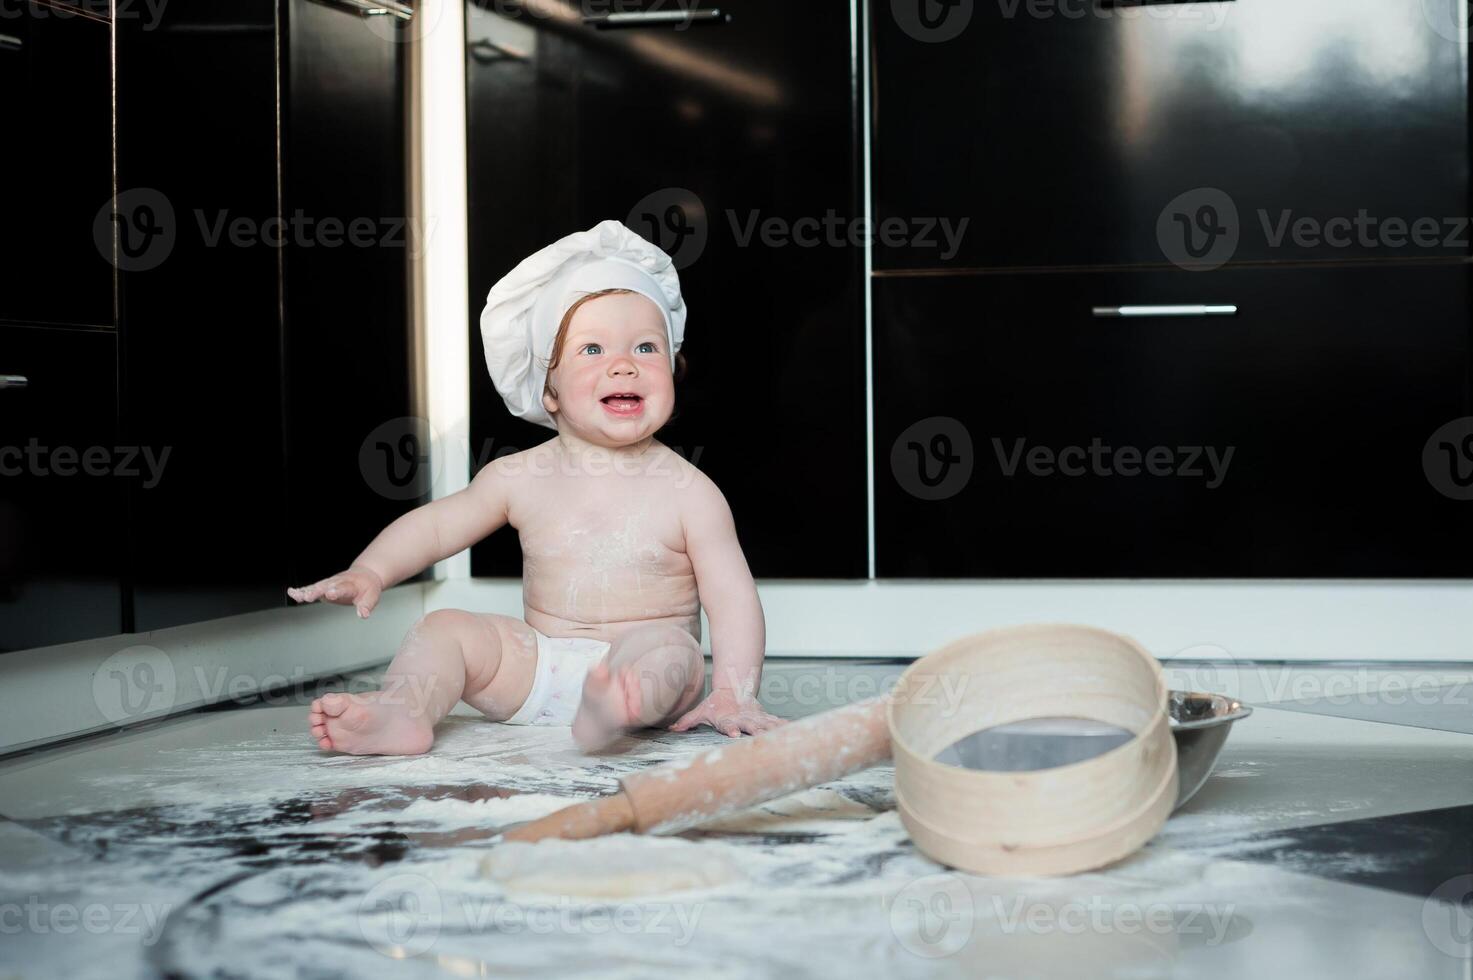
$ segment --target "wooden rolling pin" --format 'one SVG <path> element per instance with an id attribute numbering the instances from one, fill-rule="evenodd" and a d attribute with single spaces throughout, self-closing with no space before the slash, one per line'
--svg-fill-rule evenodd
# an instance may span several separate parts
<path id="1" fill-rule="evenodd" d="M 580 839 L 621 832 L 676 831 L 868 768 L 890 757 L 891 747 L 884 703 L 877 697 L 789 723 L 750 739 L 736 739 L 694 757 L 620 778 L 621 791 L 594 801 L 575 805 L 507 831 L 503 840 L 531 842 L 547 838 Z"/>

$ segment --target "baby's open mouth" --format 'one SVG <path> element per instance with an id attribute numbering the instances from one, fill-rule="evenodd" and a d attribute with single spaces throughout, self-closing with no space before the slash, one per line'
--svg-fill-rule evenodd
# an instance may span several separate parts
<path id="1" fill-rule="evenodd" d="M 633 393 L 615 393 L 601 399 L 607 410 L 616 415 L 634 415 L 642 412 L 643 397 Z"/>

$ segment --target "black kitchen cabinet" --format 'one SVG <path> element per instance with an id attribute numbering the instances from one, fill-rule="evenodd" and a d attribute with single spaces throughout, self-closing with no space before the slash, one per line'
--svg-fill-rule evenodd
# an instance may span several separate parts
<path id="1" fill-rule="evenodd" d="M 894 224 L 876 243 L 877 269 L 1176 264 L 1197 269 L 1235 262 L 1451 256 L 1469 253 L 1467 45 L 1458 41 L 1455 0 L 1236 0 L 1232 2 L 1157 4 L 871 4 L 874 27 L 873 189 L 877 222 Z M 937 219 L 967 223 L 958 241 L 925 228 Z M 932 11 L 934 21 L 902 23 L 895 12 L 918 6 Z"/>
<path id="2" fill-rule="evenodd" d="M 856 578 L 867 574 L 862 250 L 849 238 L 860 204 L 855 34 L 850 4 L 736 0 L 715 20 L 602 29 L 565 4 L 568 18 L 471 3 L 467 8 L 473 464 L 545 441 L 555 433 L 508 415 L 485 370 L 478 323 L 488 289 L 523 257 L 562 236 L 614 217 L 664 248 L 676 262 L 689 311 L 684 347 L 690 374 L 677 388 L 677 416 L 657 437 L 700 467 L 726 493 L 750 567 L 759 576 Z M 516 536 L 504 532 L 472 549 L 475 575 L 520 575 Z"/>
<path id="3" fill-rule="evenodd" d="M 130 530 L 133 589 L 132 630 L 143 631 L 286 605 L 285 588 L 345 568 L 380 529 L 423 497 L 424 473 L 388 485 L 371 467 L 379 440 L 399 447 L 395 422 L 410 415 L 411 346 L 408 313 L 403 49 L 392 14 L 371 20 L 351 5 L 254 0 L 226 5 L 199 0 L 173 0 L 155 25 L 136 21 L 118 24 L 119 225 L 136 246 L 121 258 L 123 422 L 128 438 L 170 447 L 169 471 L 155 488 L 134 492 Z"/>
<path id="4" fill-rule="evenodd" d="M 1468 266 L 1450 263 L 1326 268 L 1222 269 L 1212 273 L 1118 270 L 1066 273 L 876 278 L 875 284 L 877 565 L 880 577 L 1461 577 L 1473 573 L 1468 503 L 1440 491 L 1424 472 L 1424 454 L 1439 427 L 1470 414 Z M 1238 304 L 1237 316 L 1096 317 L 1096 305 Z"/>
<path id="5" fill-rule="evenodd" d="M 111 27 L 104 18 L 37 3 L 9 4 L 0 20 L 0 90 L 8 94 L 4 120 L 9 165 L 1 196 L 5 214 L 5 233 L 0 235 L 0 269 L 4 270 L 0 301 L 0 320 L 26 324 L 114 326 L 114 293 L 111 239 L 106 213 L 112 190 Z"/>
<path id="6" fill-rule="evenodd" d="M 406 218 L 405 22 L 387 14 L 368 19 L 351 5 L 292 0 L 287 5 L 283 75 L 283 184 L 285 213 L 306 218 L 284 250 L 287 514 L 291 584 L 306 584 L 346 568 L 381 529 L 428 497 L 430 446 L 410 417 L 412 364 L 408 302 L 409 254 L 425 243 Z"/>
<path id="7" fill-rule="evenodd" d="M 270 0 L 245 0 L 227 5 L 190 0 L 168 4 L 158 21 L 119 17 L 117 33 L 119 231 L 132 243 L 120 257 L 122 421 L 125 442 L 169 450 L 169 466 L 156 486 L 131 491 L 129 541 L 133 591 L 131 631 L 140 632 L 283 605 L 287 570 L 278 252 L 255 232 L 277 213 L 276 5 Z"/>
<path id="8" fill-rule="evenodd" d="M 0 653 L 122 632 L 124 493 L 127 484 L 148 482 L 159 470 L 159 463 L 118 446 L 116 418 L 116 336 L 112 330 L 0 326 Z"/>

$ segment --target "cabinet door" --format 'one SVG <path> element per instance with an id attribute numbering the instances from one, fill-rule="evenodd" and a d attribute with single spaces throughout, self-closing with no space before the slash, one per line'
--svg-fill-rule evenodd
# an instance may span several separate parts
<path id="1" fill-rule="evenodd" d="M 110 27 L 103 19 L 38 4 L 11 4 L 0 18 L 0 90 L 8 94 L 4 116 L 7 175 L 0 195 L 6 218 L 0 241 L 0 319 L 31 324 L 114 325 L 114 292 L 109 205 L 112 194 L 112 112 Z"/>
<path id="2" fill-rule="evenodd" d="M 685 344 L 690 374 L 677 387 L 677 417 L 657 436 L 708 474 L 727 496 L 752 571 L 759 576 L 853 577 L 866 575 L 865 408 L 861 290 L 862 252 L 848 236 L 859 208 L 850 4 L 748 0 L 720 7 L 730 20 L 676 24 L 641 21 L 616 30 L 561 17 L 502 16 L 475 3 L 468 7 L 468 51 L 473 447 L 480 463 L 502 451 L 543 443 L 553 432 L 509 417 L 485 372 L 477 321 L 490 287 L 523 257 L 564 235 L 613 217 L 665 248 L 676 262 L 689 311 Z M 472 553 L 476 575 L 520 573 L 515 537 L 502 533 Z M 650 3 L 644 12 L 669 15 L 672 5 Z"/>
<path id="3" fill-rule="evenodd" d="M 1440 490 L 1424 468 L 1435 432 L 1469 413 L 1468 270 L 1462 265 L 1343 268 L 923 277 L 883 277 L 875 284 L 877 563 L 886 576 L 1437 577 L 1473 574 L 1468 503 Z M 1236 303 L 1237 316 L 1095 317 L 1095 305 Z"/>
<path id="4" fill-rule="evenodd" d="M 244 0 L 226 5 L 208 0 L 171 0 L 155 21 L 127 17 L 118 19 L 118 174 L 123 226 L 131 235 L 131 259 L 120 275 L 122 307 L 122 418 L 127 442 L 167 447 L 171 453 L 162 481 L 132 494 L 130 548 L 135 575 L 132 629 L 144 631 L 286 605 L 286 555 L 279 273 L 280 252 L 268 220 L 278 216 L 277 95 L 275 5 L 271 0 Z"/>
<path id="5" fill-rule="evenodd" d="M 871 4 L 875 33 L 873 184 L 878 220 L 899 222 L 893 235 L 876 243 L 875 265 L 882 269 L 1166 263 L 1448 255 L 1468 252 L 1467 51 L 1455 25 L 1461 3 L 1447 0 L 1241 0 L 1229 3 L 1104 3 L 1094 0 L 946 4 L 908 0 Z M 937 234 L 918 241 L 920 221 L 970 219 L 957 243 Z"/>
<path id="6" fill-rule="evenodd" d="M 405 45 L 400 21 L 388 14 L 368 18 L 348 5 L 294 0 L 287 5 L 284 51 L 283 174 L 286 213 L 304 218 L 285 246 L 285 317 L 286 437 L 291 582 L 305 584 L 346 568 L 379 530 L 423 500 L 428 490 L 427 444 L 410 420 L 411 342 L 407 293 L 409 252 L 424 242 L 406 223 Z"/>
<path id="7" fill-rule="evenodd" d="M 112 331 L 0 327 L 0 396 L 0 653 L 122 633 L 122 488 L 126 483 L 148 480 L 154 471 L 152 462 L 118 443 L 116 417 L 116 338 Z"/>

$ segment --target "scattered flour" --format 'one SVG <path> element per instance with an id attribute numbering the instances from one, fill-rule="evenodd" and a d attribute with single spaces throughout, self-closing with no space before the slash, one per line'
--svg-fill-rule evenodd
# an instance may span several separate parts
<path id="1" fill-rule="evenodd" d="M 585 840 L 548 839 L 534 843 L 517 842 L 498 844 L 481 863 L 481 873 L 511 892 L 599 898 L 612 898 L 656 895 L 716 887 L 747 880 L 727 847 L 710 841 L 699 843 L 681 839 L 618 834 Z"/>
<path id="2" fill-rule="evenodd" d="M 472 801 L 457 799 L 417 800 L 393 815 L 396 822 L 402 821 L 428 823 L 445 827 L 474 825 L 496 827 L 535 819 L 587 800 L 577 798 L 535 793 L 524 793 L 502 798 L 494 798 Z"/>

